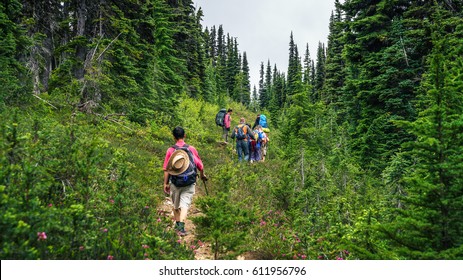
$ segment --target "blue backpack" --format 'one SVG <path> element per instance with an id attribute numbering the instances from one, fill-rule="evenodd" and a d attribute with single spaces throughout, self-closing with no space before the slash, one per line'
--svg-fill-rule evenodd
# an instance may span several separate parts
<path id="1" fill-rule="evenodd" d="M 260 118 L 259 125 L 263 127 L 264 128 L 268 128 L 266 116 L 262 114 L 261 113 Z"/>

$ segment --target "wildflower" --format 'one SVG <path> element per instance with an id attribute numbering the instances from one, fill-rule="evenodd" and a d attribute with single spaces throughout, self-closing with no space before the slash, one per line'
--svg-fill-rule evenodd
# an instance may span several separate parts
<path id="1" fill-rule="evenodd" d="M 107 260 L 112 260 L 115 258 L 111 255 L 108 255 L 107 258 Z"/>
<path id="2" fill-rule="evenodd" d="M 321 255 L 319 255 L 318 258 L 319 259 L 321 260 L 325 258 Z"/>
<path id="3" fill-rule="evenodd" d="M 150 248 L 149 245 L 147 245 L 143 244 L 142 247 L 142 248 L 146 249 Z"/>
<path id="4" fill-rule="evenodd" d="M 149 209 L 149 206 L 147 205 L 143 208 L 148 209 Z"/>
<path id="5" fill-rule="evenodd" d="M 109 231 L 107 230 L 109 229 L 105 228 L 101 230 L 105 233 Z"/>
<path id="6" fill-rule="evenodd" d="M 344 254 L 348 256 L 348 255 L 351 253 L 347 250 L 342 251 L 344 252 Z"/>
<path id="7" fill-rule="evenodd" d="M 79 249 L 81 251 L 82 251 L 86 248 L 84 246 L 80 246 Z"/>
<path id="8" fill-rule="evenodd" d="M 144 257 L 148 257 L 148 253 L 144 253 Z"/>
<path id="9" fill-rule="evenodd" d="M 308 257 L 305 255 L 301 255 L 302 260 L 303 259 L 306 259 Z"/>
<path id="10" fill-rule="evenodd" d="M 48 239 L 47 238 L 47 236 L 45 232 L 37 232 L 37 236 L 39 241 L 44 240 Z"/>
<path id="11" fill-rule="evenodd" d="M 114 204 L 116 202 L 112 199 L 111 199 L 108 201 L 112 204 Z"/>
<path id="12" fill-rule="evenodd" d="M 179 244 L 183 241 L 180 239 L 176 241 L 178 242 L 176 243 L 180 243 Z"/>
<path id="13" fill-rule="evenodd" d="M 48 207 L 52 207 L 54 205 L 50 203 L 49 205 L 48 203 Z"/>
<path id="14" fill-rule="evenodd" d="M 198 245 L 199 247 L 203 247 L 204 245 L 204 243 L 200 240 L 198 240 Z"/>
<path id="15" fill-rule="evenodd" d="M 341 257 L 337 257 L 336 260 L 345 260 Z"/>
<path id="16" fill-rule="evenodd" d="M 192 250 L 196 249 L 196 246 L 195 245 L 191 245 L 190 247 Z"/>
<path id="17" fill-rule="evenodd" d="M 162 221 L 161 220 L 159 217 L 157 220 L 158 223 Z"/>
<path id="18" fill-rule="evenodd" d="M 261 220 L 260 224 L 261 226 L 265 226 L 266 224 L 266 222 L 262 220 Z"/>

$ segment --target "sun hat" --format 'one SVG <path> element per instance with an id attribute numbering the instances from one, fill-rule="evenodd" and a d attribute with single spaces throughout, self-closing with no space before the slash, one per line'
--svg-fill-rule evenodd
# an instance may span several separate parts
<path id="1" fill-rule="evenodd" d="M 177 175 L 181 174 L 187 170 L 189 166 L 190 162 L 190 160 L 187 152 L 183 150 L 179 149 L 175 150 L 169 159 L 166 169 L 167 172 L 171 175 Z"/>

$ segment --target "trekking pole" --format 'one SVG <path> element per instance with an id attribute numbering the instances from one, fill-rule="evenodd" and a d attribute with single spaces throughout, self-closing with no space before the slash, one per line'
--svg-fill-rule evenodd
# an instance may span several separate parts
<path id="1" fill-rule="evenodd" d="M 201 179 L 203 183 L 206 193 L 207 196 L 209 196 L 208 191 L 206 184 L 206 180 L 202 179 Z"/>

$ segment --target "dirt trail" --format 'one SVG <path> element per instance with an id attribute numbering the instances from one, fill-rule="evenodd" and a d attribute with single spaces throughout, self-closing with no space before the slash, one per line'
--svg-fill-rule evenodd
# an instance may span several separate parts
<path id="1" fill-rule="evenodd" d="M 188 248 L 192 248 L 195 252 L 195 260 L 213 260 L 214 256 L 211 249 L 210 243 L 199 240 L 196 236 L 196 225 L 192 222 L 192 218 L 201 215 L 200 210 L 196 207 L 193 198 L 193 202 L 189 210 L 187 219 L 185 222 L 185 228 L 188 233 L 188 235 L 179 238 Z M 161 206 L 162 211 L 169 214 L 169 216 L 173 218 L 173 211 L 171 199 L 168 197 L 166 197 Z M 172 228 L 174 228 L 174 220 L 173 222 Z"/>

